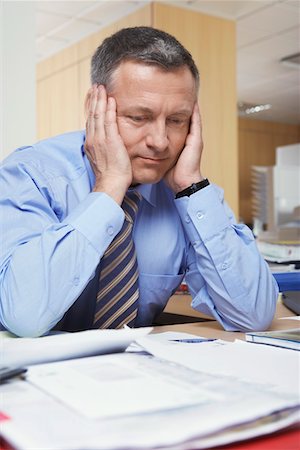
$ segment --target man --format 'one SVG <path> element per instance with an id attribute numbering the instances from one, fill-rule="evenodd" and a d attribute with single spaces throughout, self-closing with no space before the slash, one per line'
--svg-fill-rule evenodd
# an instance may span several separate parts
<path id="1" fill-rule="evenodd" d="M 42 141 L 33 146 L 20 149 L 7 158 L 1 169 L 1 233 L 3 237 L 0 261 L 1 266 L 0 291 L 1 301 L 0 320 L 3 327 L 20 336 L 39 336 L 54 328 L 69 331 L 96 328 L 149 325 L 164 308 L 169 298 L 185 277 L 193 297 L 192 307 L 213 316 L 228 330 L 265 329 L 272 320 L 278 292 L 275 281 L 257 250 L 251 231 L 245 226 L 236 223 L 233 214 L 224 202 L 222 190 L 205 179 L 200 167 L 202 148 L 201 122 L 197 99 L 199 76 L 192 57 L 174 37 L 149 27 L 137 27 L 121 30 L 103 42 L 92 57 L 92 86 L 86 97 L 86 132 L 75 132 Z"/>

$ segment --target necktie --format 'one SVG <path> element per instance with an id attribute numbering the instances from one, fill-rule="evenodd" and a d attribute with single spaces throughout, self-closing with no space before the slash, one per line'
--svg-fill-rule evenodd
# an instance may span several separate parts
<path id="1" fill-rule="evenodd" d="M 94 319 L 94 328 L 120 328 L 125 324 L 133 325 L 137 312 L 139 292 L 138 287 L 138 271 L 136 253 L 132 235 L 134 219 L 136 215 L 141 198 L 141 195 L 136 191 L 129 191 L 124 198 L 122 205 L 125 215 L 125 219 L 121 230 L 108 247 L 101 260 L 99 290 L 97 295 L 96 308 Z"/>

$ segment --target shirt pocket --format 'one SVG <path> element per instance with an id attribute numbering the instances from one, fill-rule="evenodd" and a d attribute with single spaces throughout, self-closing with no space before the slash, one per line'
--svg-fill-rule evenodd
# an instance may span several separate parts
<path id="1" fill-rule="evenodd" d="M 180 284 L 183 278 L 184 274 L 176 275 L 169 275 L 153 274 L 139 273 L 139 281 L 140 295 L 143 299 L 142 304 L 147 305 L 148 309 L 152 310 L 156 314 L 165 307 L 166 304 L 170 297 L 175 291 Z"/>

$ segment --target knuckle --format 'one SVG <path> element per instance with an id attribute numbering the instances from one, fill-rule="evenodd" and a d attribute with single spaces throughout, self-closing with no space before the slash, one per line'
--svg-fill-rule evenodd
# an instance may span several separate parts
<path id="1" fill-rule="evenodd" d="M 93 145 L 92 143 L 88 138 L 85 143 L 85 144 L 84 148 L 89 151 L 92 151 L 93 149 Z"/>

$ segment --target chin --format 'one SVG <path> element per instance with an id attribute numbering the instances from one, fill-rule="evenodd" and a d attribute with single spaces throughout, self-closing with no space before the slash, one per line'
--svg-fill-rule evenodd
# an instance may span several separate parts
<path id="1" fill-rule="evenodd" d="M 142 173 L 142 171 L 138 171 L 136 175 L 134 173 L 133 176 L 133 184 L 153 184 L 157 183 L 162 180 L 163 176 L 164 178 L 165 173 L 159 173 L 161 174 L 154 173 L 156 174 L 152 173 L 152 174 L 147 171 L 147 173 Z"/>
<path id="2" fill-rule="evenodd" d="M 155 184 L 162 180 L 163 176 L 162 174 L 162 176 L 150 177 L 145 177 L 141 176 L 133 177 L 133 184 Z"/>

